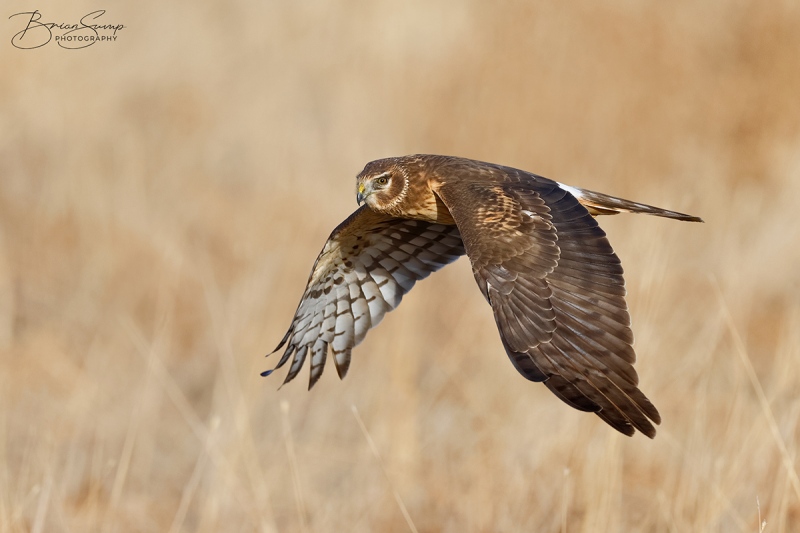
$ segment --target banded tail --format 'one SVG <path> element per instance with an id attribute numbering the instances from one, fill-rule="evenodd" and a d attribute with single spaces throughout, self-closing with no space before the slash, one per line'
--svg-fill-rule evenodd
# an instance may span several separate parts
<path id="1" fill-rule="evenodd" d="M 622 212 L 637 213 L 642 213 L 685 221 L 698 222 L 705 222 L 699 217 L 694 216 L 649 205 L 631 201 L 584 189 L 577 188 L 559 183 L 560 187 L 574 196 L 593 216 L 604 215 L 614 215 Z"/>

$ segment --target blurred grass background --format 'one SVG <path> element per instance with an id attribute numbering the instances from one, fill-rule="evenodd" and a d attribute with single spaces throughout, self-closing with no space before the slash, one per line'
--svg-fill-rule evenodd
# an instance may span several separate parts
<path id="1" fill-rule="evenodd" d="M 797 1 L 558 2 L 371 2 L 145 2 L 106 6 L 105 22 L 126 24 L 117 41 L 80 50 L 17 50 L 9 42 L 20 21 L 1 17 L 0 158 L 0 526 L 3 531 L 410 531 L 754 531 L 789 532 L 800 527 L 797 445 L 800 434 L 800 226 L 795 213 L 800 184 L 800 9 Z M 593 415 L 578 413 L 517 374 L 501 348 L 492 318 L 463 259 L 425 281 L 356 350 L 349 376 L 341 383 L 330 367 L 311 394 L 301 380 L 276 391 L 283 376 L 258 377 L 276 361 L 263 359 L 287 328 L 314 259 L 329 232 L 355 208 L 354 177 L 368 160 L 417 152 L 458 155 L 524 168 L 564 182 L 705 217 L 704 226 L 627 215 L 600 219 L 626 269 L 642 386 L 665 418 L 655 440 L 619 436 Z M 70 21 L 101 6 L 94 1 L 41 5 L 43 20 Z M 31 8 L 17 0 L 3 4 L 6 16 Z"/>

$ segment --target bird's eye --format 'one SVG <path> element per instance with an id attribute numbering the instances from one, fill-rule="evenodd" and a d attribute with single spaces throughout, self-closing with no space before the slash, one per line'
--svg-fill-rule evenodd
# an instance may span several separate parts
<path id="1" fill-rule="evenodd" d="M 386 185 L 388 182 L 388 178 L 382 176 L 375 179 L 375 183 L 382 186 L 382 185 Z"/>

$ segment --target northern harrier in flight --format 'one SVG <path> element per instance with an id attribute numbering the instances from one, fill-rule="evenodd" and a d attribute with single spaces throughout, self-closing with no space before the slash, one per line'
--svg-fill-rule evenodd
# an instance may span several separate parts
<path id="1" fill-rule="evenodd" d="M 387 312 L 395 308 L 415 283 L 466 253 L 479 288 L 492 308 L 502 343 L 514 367 L 528 380 L 542 382 L 565 403 L 581 411 L 593 412 L 614 428 L 629 436 L 637 430 L 652 438 L 661 415 L 638 387 L 633 340 L 620 261 L 593 216 L 624 212 L 643 213 L 686 221 L 703 222 L 700 218 L 565 185 L 522 170 L 463 158 L 429 155 L 417 155 L 372 161 L 357 177 L 357 201 L 364 204 L 333 231 L 315 263 L 304 294 L 289 329 L 275 351 L 287 346 L 276 368 L 292 360 L 285 383 L 293 379 L 310 356 L 310 389 L 321 376 L 330 347 L 340 379 L 348 372 L 352 350 Z"/>

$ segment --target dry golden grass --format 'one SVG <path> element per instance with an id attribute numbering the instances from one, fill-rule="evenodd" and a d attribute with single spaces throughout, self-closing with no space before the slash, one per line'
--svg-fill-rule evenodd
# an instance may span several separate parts
<path id="1" fill-rule="evenodd" d="M 52 46 L 26 52 L 9 46 L 14 20 L 2 25 L 0 103 L 0 525 L 2 531 L 341 531 L 748 532 L 788 532 L 800 529 L 800 490 L 797 453 L 800 436 L 800 225 L 795 212 L 800 190 L 800 12 L 796 1 L 580 2 L 439 3 L 207 2 L 140 2 L 108 7 L 107 19 L 127 24 L 116 43 L 71 52 Z M 282 376 L 258 377 L 275 359 L 263 360 L 287 327 L 313 260 L 330 230 L 354 208 L 353 177 L 369 159 L 418 152 L 459 155 L 521 167 L 569 183 L 703 216 L 704 226 L 630 215 L 601 219 L 626 268 L 642 386 L 665 418 L 655 440 L 621 437 L 594 416 L 572 411 L 541 386 L 529 384 L 509 364 L 465 259 L 426 280 L 356 349 L 349 377 L 341 383 L 330 369 L 311 394 L 300 381 L 276 391 Z M 81 1 L 40 7 L 50 20 L 69 20 L 98 6 Z M 6 3 L 5 16 L 23 10 Z"/>

